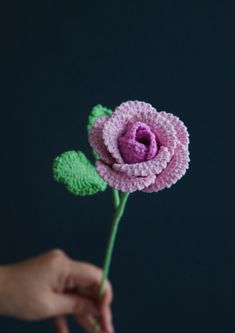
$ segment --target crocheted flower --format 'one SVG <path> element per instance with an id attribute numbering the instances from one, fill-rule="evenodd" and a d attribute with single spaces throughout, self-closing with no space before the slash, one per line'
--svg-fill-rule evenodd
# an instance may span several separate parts
<path id="1" fill-rule="evenodd" d="M 189 154 L 188 147 L 189 141 L 187 129 L 181 120 L 177 117 L 170 113 L 163 112 L 157 112 L 155 108 L 148 103 L 136 101 L 129 101 L 121 104 L 112 114 L 108 113 L 94 121 L 89 133 L 89 140 L 91 145 L 98 154 L 98 159 L 96 162 L 96 168 L 99 174 L 111 187 L 124 192 L 133 192 L 137 190 L 142 190 L 145 192 L 155 192 L 171 186 L 185 174 L 189 164 Z"/>

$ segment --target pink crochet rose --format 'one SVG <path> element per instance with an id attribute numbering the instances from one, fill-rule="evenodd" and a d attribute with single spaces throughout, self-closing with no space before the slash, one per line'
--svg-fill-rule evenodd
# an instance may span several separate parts
<path id="1" fill-rule="evenodd" d="M 155 108 L 148 103 L 136 101 L 129 101 L 123 103 L 109 116 L 102 117 L 97 120 L 90 131 L 89 137 L 90 143 L 94 149 L 99 153 L 99 159 L 96 163 L 96 168 L 100 176 L 112 187 L 123 192 L 133 192 L 137 190 L 142 190 L 149 193 L 158 191 L 171 186 L 185 174 L 189 164 L 189 154 L 188 147 L 189 141 L 187 129 L 181 120 L 177 117 L 170 113 L 163 112 L 157 112 Z"/>

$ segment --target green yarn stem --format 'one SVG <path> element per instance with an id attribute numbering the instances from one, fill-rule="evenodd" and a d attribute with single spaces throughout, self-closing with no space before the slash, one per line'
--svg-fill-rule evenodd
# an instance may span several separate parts
<path id="1" fill-rule="evenodd" d="M 116 209 L 113 219 L 112 223 L 111 230 L 106 250 L 103 268 L 103 272 L 100 289 L 99 290 L 99 300 L 101 300 L 103 296 L 105 289 L 105 283 L 107 279 L 109 273 L 112 256 L 116 237 L 118 229 L 119 223 L 123 215 L 127 201 L 128 197 L 130 193 L 128 192 L 123 192 L 121 196 L 119 205 Z M 94 325 L 93 329 L 93 333 L 97 333 L 99 329 L 99 321 L 97 320 Z M 114 199 L 116 196 L 115 194 Z"/>
<path id="2" fill-rule="evenodd" d="M 120 203 L 120 198 L 118 190 L 115 189 L 111 190 L 113 191 L 113 198 L 115 209 L 117 209 Z"/>

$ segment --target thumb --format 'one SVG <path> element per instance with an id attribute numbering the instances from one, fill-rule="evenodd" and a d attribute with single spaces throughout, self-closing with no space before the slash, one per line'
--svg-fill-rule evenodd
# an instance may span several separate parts
<path id="1" fill-rule="evenodd" d="M 55 316 L 66 315 L 75 314 L 79 315 L 88 314 L 92 315 L 97 316 L 101 313 L 98 307 L 95 303 L 95 302 L 86 297 L 80 295 L 75 293 L 65 293 L 63 294 L 54 294 L 52 301 L 52 311 L 51 316 Z"/>

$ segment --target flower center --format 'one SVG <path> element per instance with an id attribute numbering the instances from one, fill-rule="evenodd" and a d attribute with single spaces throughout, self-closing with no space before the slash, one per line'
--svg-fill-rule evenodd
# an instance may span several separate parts
<path id="1" fill-rule="evenodd" d="M 151 133 L 148 132 L 147 129 L 142 126 L 143 127 L 139 127 L 136 132 L 136 138 L 135 138 L 137 142 L 144 144 L 145 146 L 149 146 L 151 141 L 151 137 L 150 139 Z"/>
<path id="2" fill-rule="evenodd" d="M 143 162 L 152 159 L 156 156 L 158 149 L 156 137 L 154 133 L 152 132 L 150 127 L 146 124 L 139 121 L 128 125 L 126 132 L 123 135 L 119 137 L 118 141 L 119 147 L 120 152 L 125 162 L 129 164 Z"/>

